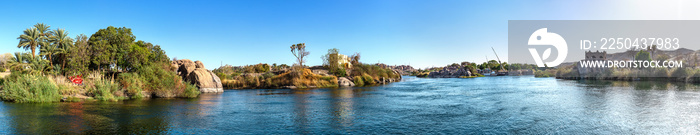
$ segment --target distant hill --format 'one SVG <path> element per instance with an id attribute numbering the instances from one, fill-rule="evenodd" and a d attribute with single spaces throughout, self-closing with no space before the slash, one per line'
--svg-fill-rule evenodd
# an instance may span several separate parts
<path id="1" fill-rule="evenodd" d="M 659 50 L 655 52 L 654 57 L 658 57 L 659 55 L 663 55 L 668 56 L 669 60 L 681 60 L 691 62 L 696 60 L 700 61 L 700 52 L 685 48 L 678 48 L 680 49 L 672 50 Z M 639 50 L 628 50 L 624 52 L 613 53 L 609 54 L 606 55 L 608 61 L 609 60 L 633 60 L 635 55 L 636 55 Z M 576 62 L 566 62 L 559 65 L 560 66 L 566 66 L 572 64 Z M 695 59 L 692 58 L 695 57 Z"/>

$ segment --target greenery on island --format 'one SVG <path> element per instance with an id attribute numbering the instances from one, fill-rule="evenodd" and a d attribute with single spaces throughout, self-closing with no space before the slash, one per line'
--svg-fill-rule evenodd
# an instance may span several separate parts
<path id="1" fill-rule="evenodd" d="M 277 65 L 276 63 L 271 65 L 262 63 L 254 65 L 238 66 L 225 65 L 213 70 L 212 71 L 222 80 L 222 84 L 227 88 L 245 89 L 256 88 L 317 88 L 338 87 L 338 81 L 339 77 L 346 77 L 357 86 L 364 86 L 373 85 L 384 79 L 393 79 L 400 78 L 399 74 L 390 69 L 376 65 L 364 64 L 359 61 L 361 57 L 358 52 L 348 57 L 342 57 L 337 48 L 329 49 L 327 54 L 323 55 L 321 58 L 324 64 L 320 68 L 303 66 L 304 59 L 309 53 L 306 49 L 305 43 L 298 44 L 294 44 L 290 47 L 292 52 L 296 59 L 296 64 L 291 67 L 285 64 Z"/>
<path id="2" fill-rule="evenodd" d="M 5 101 L 22 102 L 56 102 L 62 99 L 75 99 L 79 97 L 113 101 L 127 99 L 135 99 L 147 97 L 177 97 L 190 98 L 199 96 L 199 91 L 194 85 L 184 82 L 181 77 L 170 69 L 170 60 L 160 46 L 143 41 L 136 41 L 136 37 L 132 34 L 131 29 L 123 27 L 119 28 L 111 26 L 99 30 L 88 38 L 86 35 L 81 34 L 73 38 L 68 37 L 68 32 L 63 29 L 51 30 L 49 25 L 39 23 L 27 29 L 18 37 L 19 41 L 18 48 L 23 48 L 30 52 L 17 52 L 10 58 L 5 54 L 0 59 L 3 68 L 11 69 L 11 75 L 0 80 L 0 98 Z M 82 85 L 73 84 L 68 77 L 81 75 L 84 80 Z"/>
<path id="3" fill-rule="evenodd" d="M 700 83 L 700 69 L 694 68 L 695 65 L 688 63 L 684 63 L 683 68 L 652 67 L 626 68 L 594 68 L 578 69 L 578 63 L 566 66 L 560 66 L 554 69 L 540 70 L 536 72 L 536 77 L 555 77 L 565 79 L 583 79 L 606 80 L 624 80 L 628 81 L 633 80 L 646 81 L 671 81 Z M 664 61 L 671 58 L 665 54 L 653 54 L 657 51 L 655 45 L 646 49 L 637 51 L 634 57 L 635 60 L 644 61 Z M 583 70 L 583 72 L 579 74 L 579 70 Z"/>

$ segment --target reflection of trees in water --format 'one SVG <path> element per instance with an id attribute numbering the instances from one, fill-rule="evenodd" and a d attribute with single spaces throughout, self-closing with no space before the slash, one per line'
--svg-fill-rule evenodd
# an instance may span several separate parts
<path id="1" fill-rule="evenodd" d="M 293 111 L 295 116 L 294 119 L 294 124 L 296 128 L 295 127 L 297 133 L 307 134 L 312 133 L 307 129 L 309 125 L 308 110 L 308 97 L 306 94 L 312 93 L 306 90 L 296 90 L 291 93 L 294 93 L 294 111 Z"/>
<path id="2" fill-rule="evenodd" d="M 336 128 L 344 127 L 348 127 L 353 124 L 354 114 L 354 90 L 351 88 L 343 88 L 339 89 L 330 90 L 330 95 L 332 99 L 330 105 L 332 110 L 331 110 L 333 118 L 334 124 Z"/>
<path id="3" fill-rule="evenodd" d="M 692 90 L 700 88 L 700 85 L 691 83 L 676 82 L 664 81 L 621 81 L 599 80 L 579 80 L 579 84 L 580 83 L 584 84 L 586 88 L 592 88 L 605 89 L 609 87 L 630 87 L 635 90 Z"/>
<path id="4" fill-rule="evenodd" d="M 7 116 L 11 118 L 9 125 L 14 129 L 14 134 L 165 134 L 169 132 L 173 124 L 189 125 L 192 120 L 202 120 L 201 116 L 207 115 L 211 106 L 216 106 L 212 100 L 218 100 L 218 96 L 201 96 L 201 99 L 156 99 L 134 100 L 116 102 L 88 101 L 84 102 L 68 103 L 19 104 L 15 103 L 3 103 L 7 106 L 11 106 L 7 111 Z M 187 103 L 191 100 L 203 100 L 195 103 Z M 193 131 L 182 131 L 186 133 Z M 205 125 L 195 125 L 198 126 L 207 126 Z"/>
<path id="5" fill-rule="evenodd" d="M 11 118 L 9 125 L 14 129 L 14 134 L 69 134 L 72 132 L 69 130 L 52 130 L 55 129 L 71 129 L 69 123 L 71 119 L 62 117 L 51 117 L 56 115 L 65 116 L 66 114 L 65 108 L 58 107 L 53 104 L 45 103 L 30 104 L 26 103 L 5 103 L 5 105 L 10 106 L 7 110 L 7 116 Z"/>
<path id="6" fill-rule="evenodd" d="M 168 129 L 170 122 L 167 115 L 164 112 L 168 111 L 167 105 L 172 101 L 166 100 L 132 100 L 134 101 L 111 102 L 95 102 L 86 107 L 86 114 L 82 116 L 85 121 L 85 125 L 89 127 L 84 133 L 93 134 L 164 134 Z"/>

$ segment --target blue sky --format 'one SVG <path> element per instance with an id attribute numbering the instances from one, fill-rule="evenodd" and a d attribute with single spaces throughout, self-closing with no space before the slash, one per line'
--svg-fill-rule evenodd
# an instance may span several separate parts
<path id="1" fill-rule="evenodd" d="M 276 0 L 203 1 L 0 1 L 0 53 L 10 53 L 24 50 L 16 47 L 19 41 L 16 39 L 23 30 L 39 22 L 45 23 L 54 28 L 66 29 L 72 38 L 79 34 L 90 35 L 100 29 L 112 26 L 131 28 L 137 39 L 160 45 L 171 58 L 198 60 L 203 61 L 207 69 L 214 69 L 222 64 L 241 65 L 264 63 L 293 64 L 295 60 L 288 47 L 296 43 L 306 43 L 310 54 L 306 65 L 321 65 L 321 58 L 330 48 L 338 48 L 341 53 L 349 55 L 358 52 L 362 55 L 361 61 L 365 63 L 385 63 L 391 65 L 409 64 L 417 68 L 446 65 L 463 61 L 484 62 L 487 58 L 496 59 L 490 48 L 494 47 L 502 60 L 507 62 L 507 20 L 663 20 L 700 19 L 700 3 L 687 1 L 617 1 L 613 2 L 601 1 L 476 1 L 360 0 L 298 1 Z"/>

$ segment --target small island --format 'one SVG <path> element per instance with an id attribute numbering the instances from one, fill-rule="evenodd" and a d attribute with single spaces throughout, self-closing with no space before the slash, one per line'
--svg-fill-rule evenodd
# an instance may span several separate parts
<path id="1" fill-rule="evenodd" d="M 338 49 L 334 48 L 328 50 L 327 54 L 323 55 L 321 58 L 325 64 L 318 66 L 305 66 L 304 63 L 308 54 L 305 43 L 290 45 L 291 52 L 298 62 L 291 66 L 284 64 L 278 65 L 274 63 L 270 65 L 262 63 L 254 65 L 238 66 L 225 65 L 215 69 L 213 71 L 222 81 L 223 87 L 231 89 L 257 89 L 261 88 L 280 89 L 327 88 L 341 87 L 368 86 L 387 84 L 393 82 L 401 81 L 401 72 L 383 64 L 368 64 L 360 62 L 361 55 L 358 52 L 350 56 L 340 54 Z"/>

